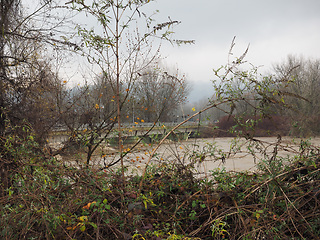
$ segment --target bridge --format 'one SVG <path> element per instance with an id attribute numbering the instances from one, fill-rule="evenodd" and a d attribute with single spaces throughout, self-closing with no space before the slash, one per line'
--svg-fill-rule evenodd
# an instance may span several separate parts
<path id="1" fill-rule="evenodd" d="M 138 138 L 143 137 L 145 142 L 151 142 L 149 141 L 160 139 L 172 130 L 176 126 L 180 123 L 174 122 L 157 123 L 155 126 L 154 123 L 148 123 L 136 122 L 134 123 L 125 123 L 121 124 L 122 135 L 125 140 L 130 142 Z M 184 139 L 189 136 L 193 136 L 198 130 L 199 126 L 199 122 L 187 122 L 176 129 L 173 134 L 169 135 L 169 139 L 173 140 Z M 48 139 L 48 143 L 61 143 L 67 141 L 70 137 L 71 131 L 63 127 L 59 127 L 52 131 Z M 106 138 L 111 142 L 116 141 L 118 137 L 118 124 L 115 124 L 112 131 L 108 135 Z M 86 128 L 78 130 L 80 133 L 84 133 L 88 131 Z"/>

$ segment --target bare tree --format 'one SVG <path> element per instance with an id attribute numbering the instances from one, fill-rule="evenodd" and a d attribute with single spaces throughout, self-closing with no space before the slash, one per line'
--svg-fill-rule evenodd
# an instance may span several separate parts
<path id="1" fill-rule="evenodd" d="M 10 26 L 14 26 L 15 16 L 19 15 L 20 1 L 14 0 L 1 0 L 0 11 L 1 11 L 0 16 L 0 28 L 1 32 L 0 43 L 0 134 L 3 135 L 5 127 L 5 120 L 4 109 L 6 108 L 5 93 L 8 88 L 8 84 L 12 83 L 8 75 L 8 68 L 18 60 L 15 56 L 11 56 L 8 52 L 9 43 L 8 39 L 7 34 L 10 28 Z"/>
<path id="2" fill-rule="evenodd" d="M 34 101 L 34 98 L 39 98 L 44 91 L 51 91 L 55 84 L 58 88 L 57 81 L 58 75 L 53 72 L 53 60 L 50 56 L 56 57 L 55 52 L 64 47 L 73 49 L 76 45 L 66 40 L 61 41 L 55 34 L 61 25 L 61 20 L 66 18 L 58 18 L 50 15 L 54 8 L 52 1 L 40 1 L 38 6 L 32 13 L 28 13 L 23 9 L 22 1 L 18 0 L 1 0 L 1 12 L 0 27 L 1 31 L 0 46 L 0 114 L 1 118 L 0 129 L 0 134 L 4 133 L 4 121 L 5 115 L 14 124 L 18 124 L 22 120 L 28 120 L 28 113 L 30 113 L 30 107 L 25 108 L 24 104 Z M 47 108 L 52 109 L 52 106 Z"/>
<path id="3" fill-rule="evenodd" d="M 61 47 L 65 47 L 74 49 L 75 45 L 66 40 L 61 41 L 59 37 L 54 36 L 58 28 L 61 24 L 60 19 L 50 15 L 53 1 L 40 1 L 38 6 L 32 13 L 27 13 L 22 5 L 22 1 L 18 0 L 1 0 L 0 11 L 0 120 L 0 153 L 1 157 L 0 166 L 0 179 L 3 189 L 7 189 L 11 181 L 9 172 L 21 166 L 10 149 L 6 149 L 5 144 L 7 140 L 12 140 L 12 136 L 23 139 L 26 129 L 30 129 L 36 133 L 36 139 L 41 143 L 45 143 L 46 135 L 51 128 L 55 124 L 57 117 L 57 110 L 56 97 L 61 89 L 61 85 L 57 73 L 53 71 L 51 55 Z M 24 159 L 24 163 L 28 164 L 31 159 Z M 41 147 L 37 150 L 41 151 Z M 14 143 L 12 148 L 15 148 Z"/>
<path id="4" fill-rule="evenodd" d="M 149 68 L 142 73 L 140 77 L 136 81 L 133 97 L 134 98 L 133 109 L 135 112 L 136 117 L 141 118 L 148 122 L 154 122 L 158 120 L 162 122 L 170 122 L 176 120 L 176 111 L 179 106 L 184 103 L 189 92 L 188 84 L 184 78 L 179 78 L 178 74 L 169 74 L 165 71 L 158 68 Z"/>
<path id="5" fill-rule="evenodd" d="M 101 119 L 101 124 L 92 131 L 89 137 L 93 141 L 87 141 L 88 152 L 87 159 L 87 165 L 89 165 L 91 155 L 96 148 L 104 141 L 117 122 L 117 127 L 119 155 L 122 169 L 124 172 L 123 154 L 123 145 L 121 124 L 125 121 L 122 120 L 123 110 L 128 109 L 125 104 L 131 104 L 129 96 L 133 91 L 135 82 L 146 68 L 158 57 L 159 47 L 155 49 L 152 46 L 153 43 L 152 38 L 170 40 L 170 28 L 179 22 L 170 19 L 166 22 L 160 24 L 154 23 L 153 17 L 143 12 L 143 7 L 151 2 L 149 1 L 118 1 L 97 0 L 87 4 L 83 1 L 71 1 L 68 6 L 81 14 L 85 14 L 94 18 L 98 24 L 94 29 L 89 29 L 79 25 L 78 30 L 83 42 L 82 54 L 88 58 L 90 64 L 96 67 L 97 71 L 104 75 L 104 80 L 108 81 L 108 87 L 114 92 L 113 99 L 107 99 L 106 101 L 114 100 L 116 108 L 116 114 L 113 122 L 110 125 L 110 119 Z M 91 107 L 102 106 L 107 103 L 98 104 L 102 101 L 99 100 Z M 145 26 L 146 31 L 140 32 L 144 28 L 140 26 Z"/>
<path id="6" fill-rule="evenodd" d="M 320 92 L 320 63 L 319 59 L 305 59 L 301 57 L 300 58 L 290 55 L 289 55 L 286 61 L 275 65 L 274 70 L 276 77 L 281 80 L 284 79 L 288 79 L 286 83 L 287 88 L 292 94 L 286 97 L 285 101 L 290 105 L 290 109 L 286 109 L 285 114 L 292 118 L 294 128 L 292 129 L 294 134 L 311 135 L 318 135 L 320 131 L 319 123 L 320 109 L 319 90 Z M 301 98 L 294 97 L 297 95 L 301 96 Z"/>

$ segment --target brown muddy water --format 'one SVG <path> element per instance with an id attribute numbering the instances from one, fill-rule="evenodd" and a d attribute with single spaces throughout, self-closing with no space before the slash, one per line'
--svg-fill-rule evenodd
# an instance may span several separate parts
<path id="1" fill-rule="evenodd" d="M 195 169 L 200 174 L 205 174 L 214 169 L 223 167 L 228 171 L 255 171 L 258 163 L 262 160 L 269 160 L 274 156 L 285 158 L 291 157 L 297 154 L 301 143 L 301 139 L 297 138 L 284 137 L 280 140 L 275 137 L 263 137 L 255 138 L 255 141 L 248 142 L 244 139 L 238 139 L 226 137 L 222 138 L 191 139 L 179 142 L 173 142 L 168 140 L 160 146 L 156 153 L 151 159 L 150 163 L 161 164 L 166 164 L 174 162 L 186 165 L 192 163 Z M 129 169 L 128 173 L 140 173 L 150 158 L 150 154 L 157 145 L 141 144 L 129 152 L 124 158 L 124 163 Z M 101 146 L 95 153 L 91 160 L 91 164 L 96 168 L 100 168 L 109 164 L 119 159 L 119 155 L 116 149 L 109 146 Z M 72 156 L 57 157 L 73 165 L 84 164 L 84 153 L 79 153 Z M 320 138 L 312 138 L 310 139 L 303 139 L 316 147 L 320 147 Z M 129 150 L 130 146 L 126 146 L 124 150 Z"/>

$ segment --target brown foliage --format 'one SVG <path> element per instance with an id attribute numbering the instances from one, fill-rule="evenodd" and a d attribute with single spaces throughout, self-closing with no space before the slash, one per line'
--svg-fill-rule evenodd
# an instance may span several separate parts
<path id="1" fill-rule="evenodd" d="M 249 129 L 242 126 L 238 123 L 234 116 L 226 116 L 222 117 L 216 125 L 219 128 L 214 131 L 213 136 L 218 137 L 232 137 L 236 135 L 235 133 L 230 133 L 230 129 L 236 126 L 235 130 L 242 131 L 243 134 L 257 137 L 272 136 L 277 136 L 278 134 L 283 135 L 288 135 L 290 130 L 291 123 L 288 117 L 284 116 L 275 115 L 259 120 L 259 118 L 252 116 L 247 116 L 243 118 L 239 123 L 244 124 L 248 121 L 253 120 L 257 122 L 253 129 Z"/>

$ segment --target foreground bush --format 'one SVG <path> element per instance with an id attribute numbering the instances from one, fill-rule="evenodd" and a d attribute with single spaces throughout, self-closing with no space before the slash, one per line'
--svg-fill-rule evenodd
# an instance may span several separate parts
<path id="1" fill-rule="evenodd" d="M 26 152 L 26 148 L 16 148 L 10 153 L 16 165 L 9 171 L 11 183 L 0 201 L 0 239 L 317 239 L 320 233 L 319 149 L 312 147 L 306 142 L 301 142 L 301 154 L 292 159 L 283 159 L 275 155 L 259 163 L 259 171 L 255 173 L 245 172 L 227 172 L 223 169 L 216 169 L 206 178 L 197 178 L 192 165 L 170 164 L 155 165 L 148 168 L 145 178 L 127 171 L 125 182 L 122 181 L 121 171 L 110 169 L 103 171 L 79 167 L 68 167 L 54 158 L 49 158 L 41 151 Z M 25 139 L 29 150 L 37 147 L 30 136 Z M 5 163 L 5 156 L 9 156 L 8 151 L 6 155 L 2 153 L 1 164 Z"/>

